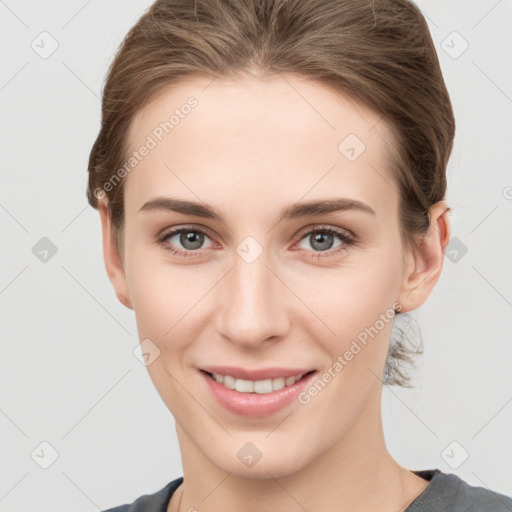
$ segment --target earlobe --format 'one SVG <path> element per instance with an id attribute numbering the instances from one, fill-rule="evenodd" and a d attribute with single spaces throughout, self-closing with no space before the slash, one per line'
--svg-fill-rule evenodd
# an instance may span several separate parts
<path id="1" fill-rule="evenodd" d="M 103 249 L 103 253 L 106 271 L 118 299 L 123 305 L 130 309 L 134 309 L 129 298 L 129 294 L 123 262 L 116 245 L 113 233 L 108 202 L 104 201 L 99 201 L 98 208 L 100 214 L 102 229 Z"/>
<path id="2" fill-rule="evenodd" d="M 131 309 L 133 309 L 132 305 L 128 298 L 123 295 L 120 293 L 116 293 L 116 295 L 119 301 L 128 308 Z"/>
<path id="3" fill-rule="evenodd" d="M 427 232 L 418 243 L 412 252 L 407 254 L 400 296 L 397 300 L 402 306 L 402 312 L 412 311 L 424 304 L 433 290 L 441 274 L 443 266 L 445 249 L 450 239 L 449 207 L 445 201 L 439 201 L 430 208 L 430 226 Z"/>

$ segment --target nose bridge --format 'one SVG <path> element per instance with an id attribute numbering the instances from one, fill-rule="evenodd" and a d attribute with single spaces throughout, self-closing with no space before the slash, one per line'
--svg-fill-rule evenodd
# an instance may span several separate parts
<path id="1" fill-rule="evenodd" d="M 258 345 L 268 339 L 282 336 L 287 328 L 286 307 L 283 298 L 279 296 L 280 288 L 278 281 L 271 270 L 267 266 L 270 262 L 268 257 L 262 246 L 251 237 L 247 237 L 236 249 L 233 261 L 233 268 L 229 275 L 221 298 L 218 328 L 220 333 L 235 343 L 249 347 Z"/>

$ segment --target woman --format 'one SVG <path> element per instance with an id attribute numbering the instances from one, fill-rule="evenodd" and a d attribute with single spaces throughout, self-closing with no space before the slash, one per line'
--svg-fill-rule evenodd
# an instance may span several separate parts
<path id="1" fill-rule="evenodd" d="M 160 491 L 110 511 L 229 511 L 233 510 L 406 512 L 512 509 L 512 500 L 499 493 L 472 486 L 437 469 L 409 470 L 399 465 L 386 449 L 380 412 L 382 384 L 409 385 L 406 367 L 413 355 L 401 340 L 391 340 L 394 316 L 418 309 L 428 298 L 441 274 L 444 252 L 450 236 L 445 172 L 453 141 L 455 125 L 451 105 L 428 28 L 418 9 L 408 0 L 195 0 L 158 0 L 128 33 L 111 67 L 104 90 L 101 129 L 90 156 L 88 199 L 101 215 L 106 269 L 119 300 L 135 312 L 141 345 L 151 379 L 175 419 L 184 473 Z"/>

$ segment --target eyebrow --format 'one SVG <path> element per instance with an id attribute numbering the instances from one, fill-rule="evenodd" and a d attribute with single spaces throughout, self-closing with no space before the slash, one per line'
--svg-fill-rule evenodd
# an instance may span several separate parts
<path id="1" fill-rule="evenodd" d="M 316 200 L 312 201 L 295 203 L 284 208 L 281 212 L 279 221 L 310 217 L 340 211 L 356 210 L 376 215 L 375 211 L 368 205 L 358 200 L 346 198 L 338 198 L 329 200 Z M 216 220 L 225 224 L 225 219 L 223 215 L 207 204 L 178 199 L 170 197 L 157 197 L 145 203 L 139 210 L 140 212 L 161 211 L 170 211 L 178 213 Z"/>

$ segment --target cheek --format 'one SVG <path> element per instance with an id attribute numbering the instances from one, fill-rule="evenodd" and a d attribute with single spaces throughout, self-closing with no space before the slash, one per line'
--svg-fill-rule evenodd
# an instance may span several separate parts
<path id="1" fill-rule="evenodd" d="M 127 262 L 127 277 L 130 297 L 134 310 L 140 339 L 149 338 L 158 346 L 164 356 L 186 348 L 204 323 L 207 307 L 211 298 L 208 293 L 215 285 L 218 280 L 218 275 L 205 267 L 202 271 L 193 265 L 189 266 L 172 264 L 166 260 L 166 255 L 154 248 L 148 249 L 134 246 Z"/>
<path id="2" fill-rule="evenodd" d="M 302 287 L 305 302 L 334 332 L 336 337 L 343 339 L 372 324 L 378 319 L 380 314 L 386 312 L 394 303 L 400 288 L 400 275 L 399 256 L 387 258 L 369 254 L 357 257 L 336 269 L 323 269 L 320 274 L 316 269 L 306 280 L 313 282 L 312 286 Z M 303 276 L 295 279 L 304 280 Z M 297 289 L 301 284 L 297 282 Z"/>
<path id="3" fill-rule="evenodd" d="M 387 257 L 381 257 L 377 254 L 364 256 L 356 263 L 343 268 L 330 270 L 325 276 L 315 280 L 315 286 L 307 290 L 307 304 L 321 321 L 314 320 L 308 327 L 305 323 L 310 339 L 321 340 L 324 349 L 330 356 L 332 362 L 340 356 L 347 362 L 344 372 L 361 374 L 362 369 L 369 378 L 373 378 L 367 369 L 371 366 L 377 374 L 386 357 L 394 318 L 394 305 L 400 286 L 400 273 L 399 256 L 389 252 Z"/>
<path id="4" fill-rule="evenodd" d="M 199 301 L 206 291 L 197 281 L 186 279 L 187 275 L 175 270 L 156 268 L 146 267 L 132 274 L 130 285 L 130 292 L 135 313 L 140 336 L 154 337 L 153 341 L 164 349 L 173 341 L 173 348 L 177 348 L 176 343 L 176 335 L 191 319 L 191 315 L 198 315 L 197 305 Z"/>

